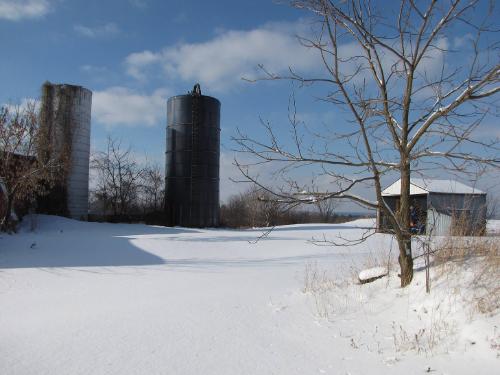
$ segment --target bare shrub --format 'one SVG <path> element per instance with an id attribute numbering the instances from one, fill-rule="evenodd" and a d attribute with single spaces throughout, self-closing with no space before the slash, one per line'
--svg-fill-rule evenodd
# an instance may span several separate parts
<path id="1" fill-rule="evenodd" d="M 500 243 L 496 237 L 459 237 L 449 236 L 442 241 L 435 250 L 434 261 L 436 277 L 454 282 L 454 286 L 459 289 L 464 289 L 470 293 L 463 293 L 464 302 L 469 306 L 471 315 L 477 312 L 483 314 L 496 312 L 500 307 L 500 287 L 497 282 L 500 278 Z M 464 277 L 464 272 L 468 272 L 468 277 Z"/>
<path id="2" fill-rule="evenodd" d="M 412 324 L 393 322 L 376 328 L 371 339 L 360 334 L 353 333 L 357 338 L 355 342 L 351 336 L 347 336 L 351 341 L 351 346 L 357 349 L 365 347 L 369 350 L 375 350 L 379 353 L 391 347 L 385 347 L 380 339 L 381 335 L 386 338 L 392 337 L 392 346 L 396 353 L 414 352 L 424 355 L 433 355 L 439 352 L 446 352 L 448 348 L 452 346 L 456 338 L 455 332 L 457 328 L 453 313 L 455 311 L 457 296 L 453 295 L 448 298 L 431 299 L 415 310 L 416 314 L 411 318 L 415 320 Z M 389 287 L 389 279 L 394 284 L 395 276 L 387 277 L 388 282 L 385 288 L 380 283 L 359 285 L 357 282 L 353 282 L 348 275 L 344 278 L 334 277 L 325 270 L 320 268 L 317 263 L 310 263 L 305 266 L 302 291 L 311 296 L 316 315 L 329 321 L 351 314 L 368 314 L 368 316 L 380 314 L 385 314 L 393 308 L 392 299 L 388 300 L 376 298 L 382 294 L 396 292 Z M 387 259 L 368 256 L 363 264 L 370 266 L 378 264 L 387 264 Z"/>
<path id="3" fill-rule="evenodd" d="M 6 106 L 0 108 L 0 178 L 1 186 L 0 199 L 4 200 L 0 206 L 4 206 L 0 223 L 0 230 L 8 231 L 15 230 L 15 215 L 12 214 L 14 209 L 20 214 L 28 213 L 35 205 L 37 198 L 47 193 L 62 173 L 66 166 L 62 157 L 55 158 L 51 157 L 43 158 L 37 158 L 37 152 L 41 149 L 48 149 L 46 142 L 40 131 L 38 115 L 35 102 L 30 102 L 23 108 L 18 107 L 13 109 Z"/>
<path id="4" fill-rule="evenodd" d="M 473 247 L 479 247 L 478 251 L 481 255 L 480 256 L 479 268 L 475 272 L 475 274 L 471 284 L 473 291 L 472 305 L 478 312 L 483 314 L 496 312 L 500 307 L 500 287 L 499 283 L 500 277 L 500 244 L 498 240 L 489 239 Z"/>
<path id="5" fill-rule="evenodd" d="M 396 352 L 403 352 L 414 351 L 420 354 L 435 354 L 437 349 L 440 348 L 443 343 L 452 339 L 455 328 L 454 324 L 434 311 L 428 320 L 423 322 L 423 328 L 422 326 L 413 331 L 410 332 L 400 324 L 392 323 L 393 336 L 393 344 Z"/>
<path id="6" fill-rule="evenodd" d="M 362 308 L 369 311 L 374 309 L 370 302 L 369 287 L 362 288 L 358 285 L 350 281 L 349 277 L 334 277 L 325 270 L 320 268 L 316 263 L 308 263 L 305 268 L 304 275 L 304 282 L 302 290 L 304 293 L 309 294 L 313 297 L 316 312 L 319 317 L 329 320 L 333 317 L 338 315 L 355 312 Z"/>
<path id="7" fill-rule="evenodd" d="M 221 207 L 221 221 L 224 225 L 232 227 L 265 227 L 274 226 L 288 223 L 284 220 L 287 210 L 285 206 L 276 201 L 271 198 L 269 193 L 255 186 L 253 186 L 244 192 L 237 195 L 232 196 L 227 203 Z"/>
<path id="8" fill-rule="evenodd" d="M 316 262 L 313 263 L 307 263 L 305 267 L 303 289 L 301 290 L 305 293 L 314 293 L 325 290 L 327 291 L 332 289 L 338 286 L 328 274 L 326 270 L 320 270 Z"/>
<path id="9" fill-rule="evenodd" d="M 151 163 L 147 163 L 142 170 L 141 178 L 139 183 L 140 187 L 140 197 L 139 202 L 143 212 L 145 213 L 150 212 L 157 212 L 163 208 L 165 189 L 165 181 L 164 174 L 159 164 Z"/>
<path id="10" fill-rule="evenodd" d="M 125 149 L 122 146 L 120 141 L 108 137 L 106 150 L 97 152 L 92 156 L 91 163 L 91 167 L 96 173 L 96 185 L 92 193 L 94 201 L 98 201 L 106 213 L 108 211 L 115 216 L 124 216 L 130 214 L 133 206 L 137 204 L 140 191 L 140 182 L 144 172 L 142 168 L 134 158 L 130 147 Z"/>

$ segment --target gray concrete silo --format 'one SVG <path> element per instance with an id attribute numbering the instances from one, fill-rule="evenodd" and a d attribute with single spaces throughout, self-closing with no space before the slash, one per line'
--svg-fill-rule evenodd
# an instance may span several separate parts
<path id="1" fill-rule="evenodd" d="M 220 101 L 212 97 L 201 95 L 201 88 L 197 84 L 191 94 L 172 97 L 167 102 L 167 134 L 165 206 L 167 225 L 177 225 L 191 227 L 213 227 L 219 225 L 219 168 L 220 146 Z"/>
<path id="2" fill-rule="evenodd" d="M 46 158 L 58 159 L 65 163 L 66 167 L 53 191 L 49 212 L 77 219 L 88 219 L 89 173 L 90 143 L 92 92 L 84 87 L 65 84 L 54 84 L 47 82 L 42 86 L 42 99 L 40 115 L 40 121 L 41 133 L 45 135 L 45 140 L 41 151 Z"/>

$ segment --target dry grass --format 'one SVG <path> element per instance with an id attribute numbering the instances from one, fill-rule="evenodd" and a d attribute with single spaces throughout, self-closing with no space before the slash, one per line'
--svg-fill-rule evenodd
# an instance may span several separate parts
<path id="1" fill-rule="evenodd" d="M 351 264 L 350 274 L 351 278 L 354 283 L 359 283 L 359 274 L 361 270 L 374 268 L 377 267 L 381 267 L 386 268 L 387 272 L 387 276 L 386 278 L 388 282 L 390 276 L 393 272 L 398 270 L 397 257 L 391 257 L 391 253 L 383 254 L 375 254 L 369 253 L 365 258 L 360 264 Z"/>
<path id="2" fill-rule="evenodd" d="M 396 322 L 391 326 L 381 327 L 393 340 L 392 350 L 399 354 L 410 351 L 425 355 L 432 355 L 446 351 L 454 346 L 458 338 L 457 333 L 466 319 L 471 319 L 477 314 L 496 315 L 500 307 L 500 240 L 496 237 L 467 237 L 449 236 L 445 238 L 432 237 L 428 239 L 432 254 L 430 268 L 433 288 L 430 295 L 424 293 L 420 286 L 411 285 L 413 298 L 423 299 L 415 302 L 416 309 L 414 317 L 419 320 L 412 324 Z M 371 315 L 378 314 L 391 307 L 384 304 L 384 298 L 375 298 L 384 294 L 382 283 L 359 285 L 358 274 L 361 269 L 382 266 L 387 268 L 391 275 L 387 279 L 389 294 L 395 285 L 395 272 L 399 269 L 395 259 L 391 260 L 390 253 L 383 256 L 368 255 L 361 263 L 353 264 L 342 272 L 345 277 L 339 277 L 339 273 L 332 275 L 314 263 L 307 264 L 304 273 L 303 291 L 312 297 L 317 316 L 332 321 L 352 313 L 359 313 Z M 365 339 L 358 339 L 357 346 L 371 346 L 377 344 L 379 352 L 387 349 L 378 333 L 371 344 Z M 499 348 L 499 335 L 495 334 L 487 340 L 493 349 Z M 402 289 L 400 295 L 407 295 L 407 289 Z M 417 271 L 416 279 L 420 280 L 422 275 Z"/>
<path id="3" fill-rule="evenodd" d="M 380 283 L 362 285 L 358 283 L 356 273 L 356 282 L 351 281 L 349 276 L 342 279 L 334 278 L 326 271 L 320 268 L 317 263 L 308 263 L 305 268 L 302 292 L 309 294 L 312 298 L 315 310 L 318 317 L 331 321 L 359 312 L 363 314 L 375 315 L 392 309 L 388 301 L 382 302 L 379 297 L 385 288 Z M 389 334 L 388 330 L 392 331 L 393 349 L 396 353 L 403 353 L 411 351 L 424 355 L 435 354 L 447 346 L 443 345 L 450 342 L 454 339 L 455 323 L 450 317 L 453 303 L 446 298 L 430 305 L 418 312 L 418 322 L 413 329 L 408 328 L 406 324 L 392 322 L 392 327 L 387 326 L 381 330 Z M 381 352 L 389 348 L 382 343 L 384 334 L 377 332 L 373 337 L 373 342 L 362 335 L 356 341 L 358 346 L 372 347 L 377 344 L 376 352 Z M 363 264 L 370 267 L 386 264 L 386 260 L 380 263 L 378 258 L 368 257 Z M 390 287 L 387 293 L 394 293 Z M 354 340 L 350 343 L 354 347 Z M 392 285 L 395 280 L 393 275 Z"/>
<path id="4" fill-rule="evenodd" d="M 352 283 L 348 277 L 335 278 L 325 270 L 320 269 L 316 263 L 310 263 L 305 266 L 304 281 L 302 292 L 310 294 L 313 298 L 316 312 L 319 317 L 330 320 L 335 316 L 357 311 L 361 308 L 367 311 L 371 309 L 370 297 L 366 292 L 366 288 L 362 289 L 357 283 Z"/>
<path id="5" fill-rule="evenodd" d="M 396 352 L 403 352 L 414 351 L 420 354 L 436 354 L 436 349 L 442 349 L 444 343 L 451 340 L 454 336 L 455 328 L 453 322 L 443 318 L 438 314 L 433 313 L 426 325 L 411 333 L 406 330 L 401 324 L 397 325 L 394 321 L 392 326 L 393 332 L 393 343 Z"/>
<path id="6" fill-rule="evenodd" d="M 304 284 L 302 290 L 305 293 L 315 293 L 332 290 L 338 286 L 334 279 L 330 277 L 326 270 L 321 270 L 316 262 L 311 263 L 307 263 L 305 267 L 304 276 Z"/>
<path id="7" fill-rule="evenodd" d="M 441 279 L 461 281 L 455 285 L 455 289 L 467 289 L 467 293 L 457 290 L 462 296 L 470 309 L 470 313 L 494 314 L 500 307 L 500 242 L 498 238 L 492 237 L 453 237 L 449 236 L 436 248 L 434 256 L 434 267 L 436 278 Z"/>

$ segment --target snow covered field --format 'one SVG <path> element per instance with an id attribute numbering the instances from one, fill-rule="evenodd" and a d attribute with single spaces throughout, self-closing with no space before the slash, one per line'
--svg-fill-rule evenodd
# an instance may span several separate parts
<path id="1" fill-rule="evenodd" d="M 422 272 L 418 272 L 411 287 L 400 290 L 396 273 L 366 285 L 346 285 L 342 280 L 353 280 L 352 269 L 360 270 L 370 257 L 383 259 L 390 250 L 390 236 L 377 234 L 364 243 L 350 248 L 312 245 L 311 238 L 333 237 L 356 238 L 374 223 L 371 219 L 336 225 L 295 225 L 276 228 L 269 236 L 253 244 L 262 231 L 256 230 L 204 230 L 137 225 L 85 223 L 49 216 L 39 216 L 35 233 L 25 228 L 17 235 L 0 235 L 0 374 L 369 374 L 494 374 L 499 369 L 500 317 L 469 313 L 461 308 L 460 293 L 451 293 L 444 282 L 437 282 L 430 296 L 425 295 Z"/>

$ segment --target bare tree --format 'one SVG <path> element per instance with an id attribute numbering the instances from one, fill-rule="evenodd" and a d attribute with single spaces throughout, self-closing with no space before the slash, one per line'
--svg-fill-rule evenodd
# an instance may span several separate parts
<path id="1" fill-rule="evenodd" d="M 96 186 L 93 192 L 95 199 L 103 205 L 105 209 L 110 209 L 114 216 L 129 214 L 133 204 L 137 202 L 140 187 L 139 183 L 143 175 L 143 170 L 133 158 L 131 152 L 131 148 L 123 149 L 120 141 L 108 137 L 107 142 L 106 150 L 98 152 L 92 156 L 91 163 L 91 168 L 96 171 Z"/>
<path id="2" fill-rule="evenodd" d="M 257 157 L 256 163 L 279 163 L 279 172 L 285 175 L 294 167 L 315 166 L 332 179 L 336 188 L 319 194 L 289 178 L 287 188 L 276 189 L 265 185 L 252 174 L 253 163 L 235 162 L 245 177 L 274 194 L 279 201 L 292 203 L 336 199 L 348 199 L 368 208 L 378 209 L 389 218 L 398 245 L 402 288 L 411 283 L 413 272 L 410 225 L 410 175 L 443 169 L 460 173 L 487 167 L 496 169 L 500 167 L 498 139 L 473 138 L 484 117 L 495 115 L 498 103 L 497 94 L 500 90 L 498 19 L 491 17 L 495 3 L 477 0 L 466 1 L 452 0 L 446 2 L 402 0 L 398 2 L 374 2 L 367 0 L 296 0 L 291 5 L 310 12 L 316 18 L 310 34 L 298 37 L 305 48 L 315 51 L 322 68 L 316 76 L 307 77 L 292 69 L 285 75 L 277 74 L 261 66 L 264 80 L 290 80 L 298 83 L 300 87 L 314 85 L 327 90 L 321 99 L 349 115 L 348 129 L 334 128 L 332 123 L 320 134 L 308 130 L 297 118 L 292 104 L 289 118 L 292 130 L 291 147 L 280 140 L 272 125 L 263 121 L 268 137 L 263 141 L 240 132 L 235 139 L 240 151 Z M 395 212 L 383 201 L 381 179 L 387 174 L 401 177 L 400 208 Z M 374 188 L 376 200 L 367 199 L 355 193 L 358 186 L 368 183 Z M 351 145 L 351 152 L 338 152 L 341 143 Z"/>
<path id="3" fill-rule="evenodd" d="M 315 205 L 319 213 L 322 222 L 328 223 L 334 216 L 336 205 L 334 200 L 332 199 L 317 199 L 315 203 Z"/>
<path id="4" fill-rule="evenodd" d="M 18 107 L 14 108 L 7 106 L 0 108 L 0 178 L 3 182 L 3 196 L 5 209 L 0 220 L 0 230 L 13 230 L 12 209 L 20 204 L 27 205 L 33 204 L 38 197 L 46 193 L 63 167 L 60 159 L 47 158 L 42 161 L 37 158 L 38 149 L 44 147 L 39 129 L 39 125 L 35 102 L 28 102 L 24 108 Z"/>
<path id="5" fill-rule="evenodd" d="M 314 194 L 310 198 L 312 203 L 316 208 L 319 215 L 321 222 L 329 223 L 335 215 L 335 210 L 337 207 L 337 202 L 333 199 L 322 199 L 322 192 L 319 187 L 315 186 L 314 182 L 312 181 L 310 191 Z"/>
<path id="6" fill-rule="evenodd" d="M 155 212 L 161 209 L 163 206 L 165 183 L 164 175 L 162 170 L 158 164 L 153 164 L 149 163 L 144 167 L 140 184 L 141 184 L 141 190 L 142 204 L 144 211 L 151 211 Z"/>

